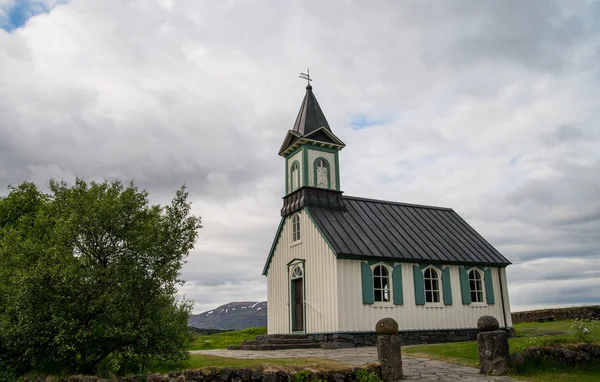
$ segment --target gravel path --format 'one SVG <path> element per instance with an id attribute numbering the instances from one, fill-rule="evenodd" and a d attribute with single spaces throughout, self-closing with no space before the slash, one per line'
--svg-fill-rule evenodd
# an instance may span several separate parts
<path id="1" fill-rule="evenodd" d="M 242 359 L 287 358 L 322 358 L 341 362 L 351 365 L 361 365 L 367 363 L 373 363 L 378 361 L 376 347 L 362 347 L 346 349 L 299 349 L 264 351 L 218 350 L 191 351 L 192 354 L 205 354 L 223 357 Z M 403 355 L 403 370 L 406 380 L 431 381 L 461 381 L 470 382 L 493 381 L 516 381 L 507 377 L 486 376 L 479 374 L 479 369 L 433 360 L 412 357 Z"/>

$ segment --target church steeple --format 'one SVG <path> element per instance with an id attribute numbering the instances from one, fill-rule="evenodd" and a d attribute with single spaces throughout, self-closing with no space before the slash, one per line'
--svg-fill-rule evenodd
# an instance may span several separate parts
<path id="1" fill-rule="evenodd" d="M 279 151 L 279 155 L 286 159 L 284 207 L 281 214 L 285 216 L 305 206 L 312 205 L 328 208 L 343 209 L 340 187 L 340 177 L 338 152 L 346 146 L 333 132 L 313 92 L 312 87 L 309 83 L 292 130 L 288 131 Z"/>
<path id="2" fill-rule="evenodd" d="M 317 130 L 318 128 L 323 127 L 331 132 L 329 125 L 312 90 L 312 86 L 309 84 L 306 88 L 306 93 L 301 105 L 296 121 L 292 130 L 297 132 L 303 135 L 307 135 Z"/>

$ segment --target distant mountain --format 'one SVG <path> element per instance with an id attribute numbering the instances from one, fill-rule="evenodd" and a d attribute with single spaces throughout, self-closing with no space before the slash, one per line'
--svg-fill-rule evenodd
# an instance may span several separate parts
<path id="1" fill-rule="evenodd" d="M 232 302 L 218 307 L 218 308 L 205 312 L 199 314 L 191 315 L 187 325 L 202 329 L 216 329 L 223 330 L 228 329 L 237 330 L 252 327 L 267 326 L 267 301 L 260 302 Z"/>

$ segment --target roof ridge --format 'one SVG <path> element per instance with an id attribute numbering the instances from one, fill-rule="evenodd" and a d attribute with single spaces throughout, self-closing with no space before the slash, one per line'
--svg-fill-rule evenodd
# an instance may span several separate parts
<path id="1" fill-rule="evenodd" d="M 386 204 L 403 206 L 410 207 L 430 209 L 448 211 L 454 211 L 452 208 L 446 207 L 435 206 L 416 204 L 400 202 L 391 201 L 376 199 L 372 199 L 368 198 L 343 195 L 342 198 L 347 199 L 369 202 Z"/>

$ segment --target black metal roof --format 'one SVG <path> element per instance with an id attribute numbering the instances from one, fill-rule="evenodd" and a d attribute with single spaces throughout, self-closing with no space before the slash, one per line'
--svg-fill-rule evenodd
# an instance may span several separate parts
<path id="1" fill-rule="evenodd" d="M 310 206 L 306 207 L 313 220 L 338 257 L 357 258 L 371 258 L 417 262 L 466 263 L 504 266 L 511 263 L 470 226 L 453 209 L 342 196 L 346 210 L 335 210 Z"/>
<path id="2" fill-rule="evenodd" d="M 305 136 L 322 127 L 326 128 L 327 130 L 331 131 L 327 121 L 312 90 L 312 86 L 309 84 L 306 88 L 306 93 L 302 103 L 296 120 L 294 125 L 293 130 Z"/>

